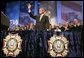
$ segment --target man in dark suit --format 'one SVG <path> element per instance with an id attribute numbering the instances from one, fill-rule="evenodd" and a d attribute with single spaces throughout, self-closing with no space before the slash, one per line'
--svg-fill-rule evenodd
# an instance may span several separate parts
<path id="1" fill-rule="evenodd" d="M 83 29 L 83 25 L 81 25 L 79 19 L 77 18 L 76 17 L 73 21 L 72 30 L 75 31 L 82 31 Z"/>
<path id="2" fill-rule="evenodd" d="M 49 20 L 48 16 L 45 15 L 45 9 L 43 8 L 39 8 L 39 15 L 38 16 L 34 16 L 31 12 L 31 4 L 28 4 L 28 10 L 30 17 L 31 17 L 35 19 L 36 19 L 36 25 L 34 27 L 35 30 L 38 30 L 38 33 L 37 33 L 39 37 L 37 38 L 36 39 L 35 53 L 35 56 L 40 57 L 46 57 L 47 56 L 47 52 L 46 47 L 44 41 L 48 40 L 43 38 L 44 37 L 43 32 L 44 34 L 43 30 L 45 30 L 49 29 Z M 40 31 L 41 31 L 41 32 L 40 33 Z"/>
<path id="3" fill-rule="evenodd" d="M 34 18 L 35 20 L 36 18 L 36 24 L 34 28 L 37 30 L 45 30 L 49 28 L 49 20 L 48 16 L 45 15 L 45 11 L 44 8 L 39 8 L 39 15 L 38 16 L 34 16 L 31 12 L 31 4 L 28 4 L 28 10 L 30 17 Z"/>

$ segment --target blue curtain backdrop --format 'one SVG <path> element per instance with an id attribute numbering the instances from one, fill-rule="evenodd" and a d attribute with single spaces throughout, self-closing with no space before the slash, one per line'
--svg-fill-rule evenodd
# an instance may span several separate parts
<path id="1" fill-rule="evenodd" d="M 11 2 L 8 2 L 6 5 L 6 9 L 5 13 L 8 17 L 10 21 L 10 25 L 10 28 L 13 28 L 13 24 L 22 25 L 26 25 L 30 22 L 32 22 L 35 26 L 36 22 L 33 18 L 32 18 L 29 16 L 28 11 L 27 4 L 30 3 L 32 4 L 32 12 L 34 15 L 38 15 L 38 10 L 39 6 L 38 1 L 15 1 Z M 15 23 L 16 20 L 18 21 L 16 22 Z M 11 21 L 13 21 L 15 22 L 11 22 Z"/>

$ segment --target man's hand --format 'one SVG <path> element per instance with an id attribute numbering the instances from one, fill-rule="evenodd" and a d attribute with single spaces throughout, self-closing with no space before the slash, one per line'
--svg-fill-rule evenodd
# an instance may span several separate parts
<path id="1" fill-rule="evenodd" d="M 31 8 L 31 4 L 29 2 L 28 7 L 29 11 Z"/>

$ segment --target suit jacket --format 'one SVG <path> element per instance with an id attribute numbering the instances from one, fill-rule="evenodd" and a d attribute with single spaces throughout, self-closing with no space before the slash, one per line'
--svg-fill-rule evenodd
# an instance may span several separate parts
<path id="1" fill-rule="evenodd" d="M 83 26 L 81 25 L 77 26 L 77 24 L 75 27 L 73 24 L 71 29 L 74 31 L 83 31 Z"/>
<path id="2" fill-rule="evenodd" d="M 45 30 L 49 28 L 49 20 L 48 16 L 44 15 L 43 16 L 40 21 L 40 16 L 38 15 L 39 16 L 34 16 L 31 12 L 29 13 L 30 17 L 31 17 L 35 19 L 36 19 L 36 25 L 33 27 L 37 30 Z"/>

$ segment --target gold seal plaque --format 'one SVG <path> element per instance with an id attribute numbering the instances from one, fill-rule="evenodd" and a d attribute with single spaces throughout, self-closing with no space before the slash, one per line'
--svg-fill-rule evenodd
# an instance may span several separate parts
<path id="1" fill-rule="evenodd" d="M 4 40 L 3 38 L 3 48 L 2 49 L 4 53 L 6 56 L 6 57 L 10 56 L 15 57 L 18 55 L 21 50 L 21 45 L 22 41 L 21 37 L 17 34 L 13 34 L 9 33 L 5 38 Z"/>
<path id="2" fill-rule="evenodd" d="M 67 39 L 62 35 L 59 36 L 53 35 L 53 38 L 52 36 L 48 42 L 49 48 L 48 47 L 48 52 L 51 56 L 52 57 L 65 57 L 68 53 L 69 52 L 68 47 L 68 43 L 69 43 Z"/>

